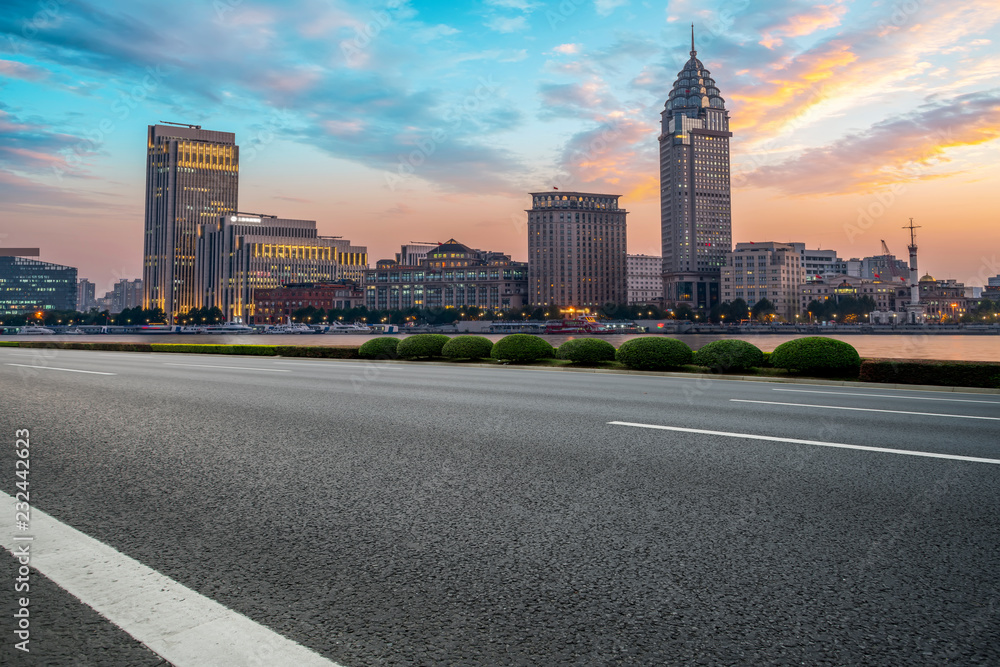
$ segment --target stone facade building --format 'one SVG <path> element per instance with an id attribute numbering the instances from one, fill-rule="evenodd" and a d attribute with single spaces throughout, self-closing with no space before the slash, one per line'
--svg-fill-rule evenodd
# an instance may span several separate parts
<path id="1" fill-rule="evenodd" d="M 725 255 L 725 264 L 721 271 L 721 301 L 728 302 L 743 298 L 751 308 L 758 301 L 765 298 L 773 304 L 777 315 L 792 322 L 798 311 L 798 289 L 805 279 L 801 256 L 794 244 L 772 242 L 750 243 L 739 243 L 733 251 Z"/>
<path id="2" fill-rule="evenodd" d="M 596 307 L 609 303 L 622 304 L 627 302 L 626 265 L 626 210 L 619 208 L 619 195 L 553 191 L 532 193 L 532 208 L 528 210 L 528 278 L 530 304 L 538 306 L 572 306 L 577 308 Z"/>

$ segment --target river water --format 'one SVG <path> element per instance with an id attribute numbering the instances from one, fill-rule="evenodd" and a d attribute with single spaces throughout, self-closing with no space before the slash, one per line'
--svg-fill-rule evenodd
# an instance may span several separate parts
<path id="1" fill-rule="evenodd" d="M 862 357 L 988 361 L 1000 361 L 1000 335 L 852 335 L 827 334 L 832 338 L 843 340 L 854 346 Z M 103 335 L 2 336 L 0 340 L 29 341 L 112 342 L 232 344 L 327 346 L 358 346 L 371 339 L 371 335 L 345 334 L 311 335 L 184 335 L 177 334 L 157 335 L 130 335 L 107 334 Z M 794 334 L 776 334 L 725 336 L 714 334 L 678 334 L 669 336 L 682 340 L 695 349 L 715 340 L 734 338 L 747 341 L 766 351 L 771 351 L 781 343 L 803 336 Z M 637 335 L 608 335 L 599 337 L 617 346 Z M 543 337 L 554 346 L 578 336 L 566 335 L 547 335 Z M 495 341 L 501 339 L 503 334 L 484 334 L 488 338 Z"/>

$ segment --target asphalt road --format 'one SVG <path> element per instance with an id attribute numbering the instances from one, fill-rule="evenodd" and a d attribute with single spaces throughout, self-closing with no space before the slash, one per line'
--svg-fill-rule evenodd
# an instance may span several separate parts
<path id="1" fill-rule="evenodd" d="M 1000 464 L 914 455 L 903 451 L 1000 460 L 1000 395 L 761 383 L 519 369 L 238 357 L 0 349 L 0 432 L 13 443 L 15 429 L 31 429 L 33 505 L 117 550 L 342 665 L 997 664 L 1000 660 Z M 88 664 L 131 664 L 128 659 L 80 641 L 78 602 L 49 598 L 66 627 L 50 628 L 34 659 L 56 660 L 66 651 Z M 0 490 L 15 494 L 12 447 L 1 446 Z"/>

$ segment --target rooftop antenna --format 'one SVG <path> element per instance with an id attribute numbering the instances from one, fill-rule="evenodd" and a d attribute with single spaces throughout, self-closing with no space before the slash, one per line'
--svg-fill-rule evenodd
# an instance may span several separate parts
<path id="1" fill-rule="evenodd" d="M 694 25 L 692 22 L 691 27 L 691 50 L 690 55 L 694 56 L 698 55 L 695 49 L 694 32 Z"/>
<path id="2" fill-rule="evenodd" d="M 201 125 L 195 125 L 191 124 L 174 122 L 164 121 L 159 121 L 159 123 L 169 125 L 174 125 L 183 127 L 187 127 L 192 129 L 196 129 L 201 130 Z"/>

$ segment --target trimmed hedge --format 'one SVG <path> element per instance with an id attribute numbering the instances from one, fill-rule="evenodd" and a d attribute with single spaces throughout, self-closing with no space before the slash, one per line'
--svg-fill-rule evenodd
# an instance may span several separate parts
<path id="1" fill-rule="evenodd" d="M 20 348 L 28 348 L 59 349 L 84 350 L 115 351 L 144 352 L 152 352 L 152 346 L 148 343 L 126 343 L 120 342 L 98 343 L 56 342 L 50 342 L 32 341 L 22 342 L 18 341 Z"/>
<path id="2" fill-rule="evenodd" d="M 581 338 L 567 341 L 560 346 L 557 351 L 558 358 L 568 360 L 577 364 L 597 364 L 601 362 L 614 361 L 616 353 L 614 346 L 604 340 L 593 338 Z"/>
<path id="3" fill-rule="evenodd" d="M 817 375 L 856 374 L 861 364 L 860 356 L 854 347 L 845 342 L 830 338 L 818 337 L 805 337 L 788 341 L 778 346 L 770 355 L 770 362 L 773 367 Z"/>
<path id="4" fill-rule="evenodd" d="M 616 354 L 616 360 L 630 368 L 641 370 L 664 370 L 682 366 L 691 362 L 693 353 L 688 345 L 677 339 L 657 337 L 641 337 L 626 341 L 619 348 Z"/>
<path id="5" fill-rule="evenodd" d="M 210 344 L 168 344 L 152 343 L 151 347 L 153 352 L 178 353 L 216 354 L 235 355 L 272 356 L 278 354 L 275 346 L 259 345 L 232 345 Z"/>
<path id="6" fill-rule="evenodd" d="M 455 359 L 480 359 L 490 357 L 494 343 L 484 336 L 465 335 L 450 338 L 447 343 L 443 346 L 441 354 L 445 357 Z"/>
<path id="7" fill-rule="evenodd" d="M 20 342 L 14 341 L 0 341 L 0 347 L 18 347 L 19 343 Z"/>
<path id="8" fill-rule="evenodd" d="M 379 337 L 365 342 L 358 350 L 358 357 L 365 359 L 393 359 L 397 358 L 396 350 L 400 341 L 396 338 L 386 337 Z"/>
<path id="9" fill-rule="evenodd" d="M 397 355 L 402 358 L 412 359 L 417 358 L 425 358 L 441 356 L 442 350 L 445 344 L 449 341 L 450 337 L 444 334 L 415 334 L 400 340 L 396 350 Z"/>
<path id="10" fill-rule="evenodd" d="M 545 359 L 549 359 L 555 357 L 555 350 L 548 342 L 537 336 L 529 334 L 511 334 L 496 342 L 493 346 L 490 357 L 499 361 L 508 361 L 516 363 L 525 363 Z"/>
<path id="11" fill-rule="evenodd" d="M 860 366 L 860 381 L 867 382 L 989 388 L 1000 388 L 1000 363 L 992 362 L 917 360 L 875 359 L 865 359 Z"/>
<path id="12" fill-rule="evenodd" d="M 325 346 L 275 346 L 276 354 L 285 357 L 302 357 L 317 358 L 340 359 L 355 359 L 359 358 L 359 348 L 342 346 L 337 347 Z"/>
<path id="13" fill-rule="evenodd" d="M 721 373 L 729 371 L 741 372 L 764 365 L 764 354 L 760 349 L 748 342 L 739 340 L 719 340 L 707 344 L 693 354 L 693 363 L 710 369 L 714 372 Z"/>

